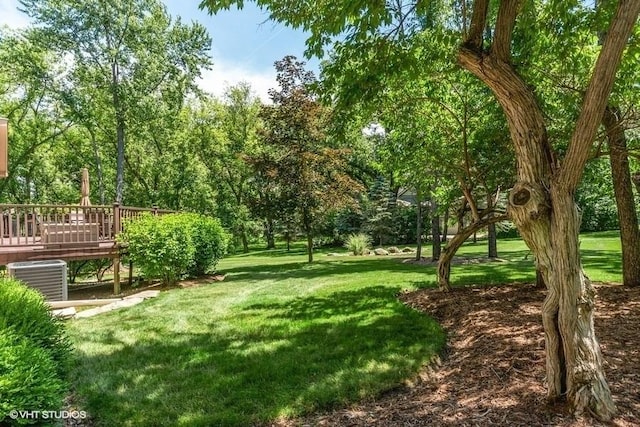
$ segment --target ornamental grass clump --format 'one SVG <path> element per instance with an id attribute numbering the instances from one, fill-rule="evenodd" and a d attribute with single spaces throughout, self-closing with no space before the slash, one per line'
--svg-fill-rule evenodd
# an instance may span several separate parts
<path id="1" fill-rule="evenodd" d="M 348 236 L 344 246 L 355 255 L 364 255 L 369 253 L 369 248 L 371 243 L 371 239 L 367 234 L 361 233 L 353 234 Z"/>

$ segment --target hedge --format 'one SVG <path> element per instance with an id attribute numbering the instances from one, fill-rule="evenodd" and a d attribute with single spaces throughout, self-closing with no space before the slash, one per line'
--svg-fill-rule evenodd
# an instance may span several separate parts
<path id="1" fill-rule="evenodd" d="M 143 276 L 148 279 L 160 279 L 167 284 L 175 283 L 178 279 L 184 276 L 199 276 L 213 271 L 218 262 L 226 252 L 228 237 L 217 219 L 193 213 L 180 213 L 157 216 L 145 214 L 128 222 L 125 226 L 125 231 L 118 236 L 119 242 L 126 245 L 129 256 L 133 262 L 140 270 Z"/>
<path id="2" fill-rule="evenodd" d="M 42 294 L 11 278 L 0 278 L 0 425 L 17 425 L 43 421 L 41 420 L 13 420 L 8 417 L 10 411 L 60 410 L 69 385 L 67 379 L 71 365 L 72 349 L 61 320 L 53 318 Z"/>

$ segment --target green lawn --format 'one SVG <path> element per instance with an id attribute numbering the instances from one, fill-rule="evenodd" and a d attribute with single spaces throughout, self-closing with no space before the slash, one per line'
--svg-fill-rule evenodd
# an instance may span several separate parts
<path id="1" fill-rule="evenodd" d="M 257 252 L 225 258 L 219 268 L 228 275 L 225 281 L 194 288 L 166 292 L 157 298 L 131 308 L 69 323 L 69 332 L 77 348 L 78 366 L 75 372 L 75 392 L 83 407 L 95 417 L 98 425 L 111 426 L 178 425 L 245 425 L 337 406 L 376 395 L 409 379 L 443 347 L 445 334 L 433 320 L 402 305 L 396 298 L 398 291 L 435 285 L 435 267 L 402 263 L 397 259 L 374 257 L 329 257 L 319 252 L 313 265 L 306 265 L 304 252 L 297 249 L 291 253 L 282 250 Z M 502 262 L 454 266 L 452 278 L 456 284 L 475 284 L 531 281 L 535 277 L 531 257 L 523 243 L 517 240 L 504 240 L 498 244 Z M 619 242 L 615 233 L 584 236 L 582 242 L 588 274 L 595 280 L 620 280 Z M 485 252 L 485 241 L 464 246 L 460 255 L 472 257 Z"/>

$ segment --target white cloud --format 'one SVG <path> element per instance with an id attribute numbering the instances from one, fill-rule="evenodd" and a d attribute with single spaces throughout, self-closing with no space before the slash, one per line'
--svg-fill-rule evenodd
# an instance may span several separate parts
<path id="1" fill-rule="evenodd" d="M 235 85 L 243 81 L 248 82 L 257 96 L 265 103 L 270 102 L 268 90 L 277 87 L 275 68 L 273 68 L 262 71 L 254 71 L 242 63 L 246 64 L 250 61 L 245 60 L 238 63 L 224 60 L 214 53 L 214 64 L 212 69 L 204 72 L 202 77 L 198 83 L 201 88 L 219 98 L 221 98 L 228 87 Z M 29 25 L 30 21 L 29 17 L 24 14 L 17 9 L 19 5 L 18 0 L 0 0 L 0 26 L 5 25 L 13 29 L 23 28 Z"/>
<path id="2" fill-rule="evenodd" d="M 202 77 L 198 83 L 200 88 L 221 99 L 227 87 L 233 86 L 241 82 L 248 82 L 255 93 L 262 101 L 266 103 L 270 102 L 268 90 L 277 86 L 275 69 L 262 71 L 254 71 L 240 65 L 218 59 L 214 61 L 212 69 L 204 72 Z"/>
<path id="3" fill-rule="evenodd" d="M 0 0 L 0 26 L 5 25 L 14 29 L 18 28 L 22 28 L 27 27 L 30 21 L 28 17 L 17 9 L 19 5 L 18 0 Z"/>

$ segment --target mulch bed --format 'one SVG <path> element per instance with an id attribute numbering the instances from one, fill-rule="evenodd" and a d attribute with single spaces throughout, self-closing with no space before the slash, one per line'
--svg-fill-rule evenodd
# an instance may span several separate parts
<path id="1" fill-rule="evenodd" d="M 399 296 L 405 303 L 436 318 L 448 332 L 448 346 L 440 361 L 425 370 L 410 384 L 387 393 L 376 400 L 321 414 L 315 414 L 302 419 L 276 421 L 272 426 L 457 426 L 597 426 L 602 424 L 588 417 L 575 419 L 564 404 L 546 404 L 544 381 L 545 373 L 544 340 L 540 312 L 544 291 L 527 284 L 498 287 L 456 289 L 449 294 L 427 289 Z M 596 331 L 606 363 L 605 371 L 620 414 L 609 426 L 640 426 L 640 289 L 631 289 L 610 285 L 598 285 L 597 290 Z"/>

